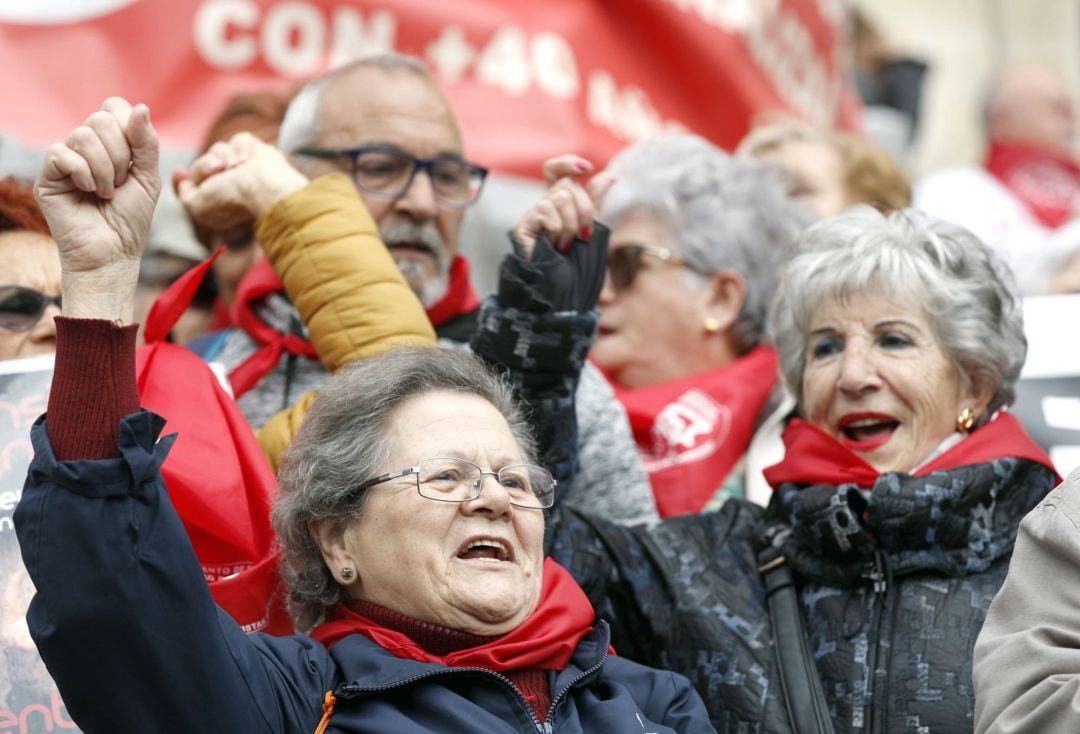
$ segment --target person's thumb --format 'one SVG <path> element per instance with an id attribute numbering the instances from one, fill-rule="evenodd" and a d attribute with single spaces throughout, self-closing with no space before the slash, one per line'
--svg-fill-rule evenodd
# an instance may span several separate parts
<path id="1" fill-rule="evenodd" d="M 144 104 L 135 105 L 129 118 L 125 134 L 132 153 L 132 173 L 155 197 L 160 189 L 160 175 L 158 167 L 159 151 L 158 138 L 150 119 L 150 109 Z"/>
<path id="2" fill-rule="evenodd" d="M 616 181 L 615 177 L 611 174 L 605 171 L 600 173 L 595 176 L 586 184 L 585 189 L 597 211 L 602 207 L 603 201 L 611 187 Z"/>

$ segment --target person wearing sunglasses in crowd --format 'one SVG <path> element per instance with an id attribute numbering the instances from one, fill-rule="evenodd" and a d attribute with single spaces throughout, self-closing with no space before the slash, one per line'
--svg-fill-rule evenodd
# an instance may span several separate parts
<path id="1" fill-rule="evenodd" d="M 608 630 L 566 570 L 544 556 L 545 511 L 555 503 L 556 480 L 540 466 L 528 424 L 508 385 L 465 351 L 408 346 L 357 362 L 324 386 L 286 459 L 274 513 L 291 610 L 302 636 L 247 634 L 214 603 L 159 472 L 174 439 L 157 439 L 165 419 L 138 408 L 131 299 L 159 186 L 157 141 L 147 108 L 112 97 L 71 136 L 50 148 L 35 187 L 60 250 L 69 317 L 59 319 L 57 364 L 48 412 L 32 429 L 36 457 L 14 521 L 26 564 L 38 591 L 28 613 L 28 625 L 76 723 L 88 732 L 396 732 L 401 734 L 647 732 L 658 734 L 713 733 L 701 699 L 683 676 L 645 667 L 611 653 Z M 599 288 L 570 300 L 570 311 L 589 307 Z M 593 274 L 602 272 L 603 251 L 584 260 Z M 580 369 L 586 350 L 579 345 L 573 360 Z"/>
<path id="2" fill-rule="evenodd" d="M 54 319 L 61 311 L 61 273 L 56 244 L 51 237 L 46 221 L 33 197 L 32 186 L 10 177 L 0 180 L 0 361 L 55 352 L 56 330 Z"/>
<path id="3" fill-rule="evenodd" d="M 755 432 L 771 415 L 786 415 L 794 404 L 782 398 L 775 353 L 764 342 L 766 306 L 774 292 L 776 274 L 793 240 L 811 219 L 803 207 L 788 199 L 779 177 L 756 164 L 732 158 L 703 139 L 689 134 L 665 134 L 634 145 L 619 154 L 607 168 L 615 179 L 599 214 L 611 228 L 608 277 L 600 297 L 600 330 L 590 356 L 610 380 L 626 410 L 662 517 L 699 512 L 734 496 L 766 503 L 769 492 L 759 471 L 779 458 L 779 440 L 750 451 Z M 513 236 L 529 244 L 542 229 L 564 240 L 579 225 L 573 206 L 588 195 L 573 177 L 564 175 L 554 182 L 547 196 L 518 221 Z M 550 160 L 549 167 L 569 165 L 572 156 Z"/>
<path id="4" fill-rule="evenodd" d="M 344 365 L 400 344 L 467 344 L 478 325 L 479 302 L 468 281 L 468 263 L 457 251 L 463 213 L 479 196 L 487 170 L 464 159 L 462 137 L 452 110 L 423 65 L 412 57 L 391 54 L 365 58 L 340 68 L 304 87 L 291 102 L 279 135 L 280 149 L 292 155 L 291 166 L 252 137 L 218 142 L 178 178 L 179 195 L 195 221 L 219 232 L 246 221 L 267 255 L 241 280 L 233 310 L 243 320 L 207 358 L 225 363 L 240 406 L 256 429 L 273 467 L 290 442 L 318 387 Z M 626 414 L 599 372 L 591 367 L 583 373 L 576 397 L 580 426 L 578 450 L 590 493 L 568 498 L 569 503 L 621 523 L 652 522 L 657 516 L 647 477 L 636 454 Z"/>

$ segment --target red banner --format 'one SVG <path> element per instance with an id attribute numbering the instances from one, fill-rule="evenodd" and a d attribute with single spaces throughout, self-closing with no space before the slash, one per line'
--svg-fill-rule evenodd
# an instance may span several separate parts
<path id="1" fill-rule="evenodd" d="M 540 2 L 493 0 L 351 0 L 0 0 L 0 83 L 5 91 L 0 129 L 38 146 L 60 138 L 111 94 L 148 103 L 166 146 L 192 149 L 228 97 L 239 92 L 282 87 L 358 56 L 389 49 L 416 55 L 426 60 L 445 89 L 462 123 L 470 157 L 497 170 L 535 176 L 544 157 L 573 151 L 603 162 L 628 143 L 665 128 L 687 128 L 731 149 L 759 113 L 783 109 L 816 124 L 854 127 L 859 115 L 843 69 L 844 0 L 547 0 Z"/>

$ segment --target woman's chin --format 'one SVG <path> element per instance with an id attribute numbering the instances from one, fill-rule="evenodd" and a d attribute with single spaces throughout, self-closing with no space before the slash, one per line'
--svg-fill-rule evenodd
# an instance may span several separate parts
<path id="1" fill-rule="evenodd" d="M 460 621 L 455 628 L 468 633 L 483 636 L 488 636 L 507 633 L 518 626 L 532 613 L 536 606 L 538 595 L 530 594 L 527 589 L 506 587 L 500 584 L 490 584 L 480 588 L 461 589 L 452 604 Z"/>

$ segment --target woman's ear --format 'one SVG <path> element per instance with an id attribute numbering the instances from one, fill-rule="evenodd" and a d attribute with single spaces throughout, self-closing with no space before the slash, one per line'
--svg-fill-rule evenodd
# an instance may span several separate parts
<path id="1" fill-rule="evenodd" d="M 962 402 L 961 409 L 967 406 L 971 408 L 977 420 L 983 417 L 991 400 L 996 392 L 997 386 L 994 381 L 983 375 L 968 380 L 968 385 Z"/>
<path id="2" fill-rule="evenodd" d="M 309 534 L 318 548 L 329 570 L 337 583 L 343 587 L 355 583 L 359 580 L 359 569 L 356 561 L 348 550 L 345 543 L 345 534 L 339 521 L 332 520 L 310 521 L 308 527 Z"/>
<path id="3" fill-rule="evenodd" d="M 710 324 L 710 331 L 727 334 L 737 320 L 747 296 L 747 284 L 745 279 L 738 271 L 726 269 L 717 272 L 710 277 L 709 298 L 705 306 L 706 317 Z"/>

